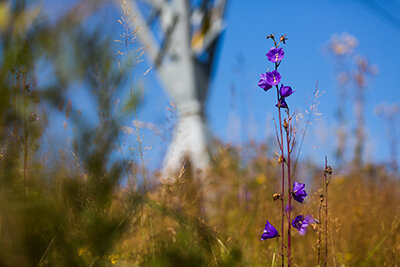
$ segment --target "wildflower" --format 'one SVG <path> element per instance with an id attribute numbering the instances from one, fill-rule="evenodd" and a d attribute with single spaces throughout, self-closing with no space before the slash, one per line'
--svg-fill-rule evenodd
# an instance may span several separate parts
<path id="1" fill-rule="evenodd" d="M 284 43 L 282 44 L 286 44 L 286 40 L 288 40 L 286 37 L 287 34 L 284 34 L 286 35 L 282 35 L 280 38 L 280 41 Z"/>
<path id="2" fill-rule="evenodd" d="M 306 231 L 307 231 L 307 227 L 313 223 L 313 219 L 311 215 L 307 215 L 305 218 L 303 215 L 298 215 L 292 222 L 292 226 L 298 230 L 300 235 L 305 235 Z"/>
<path id="3" fill-rule="evenodd" d="M 288 108 L 288 106 L 285 100 L 285 98 L 289 96 L 294 93 L 294 92 L 290 86 L 285 86 L 282 84 L 279 91 L 280 97 L 279 101 L 278 99 L 278 104 L 275 106 L 283 108 Z"/>
<path id="4" fill-rule="evenodd" d="M 281 97 L 285 98 L 289 96 L 295 92 L 291 90 L 293 89 L 289 86 L 285 86 L 282 84 L 280 88 L 279 94 L 280 92 Z"/>
<path id="5" fill-rule="evenodd" d="M 267 36 L 267 39 L 271 39 L 269 38 L 274 39 L 274 34 L 271 34 Z"/>
<path id="6" fill-rule="evenodd" d="M 282 48 L 278 48 L 272 47 L 266 55 L 269 61 L 273 62 L 274 63 L 279 62 L 283 59 L 284 55 L 284 52 Z"/>
<path id="7" fill-rule="evenodd" d="M 111 264 L 114 264 L 112 265 L 116 264 L 119 258 L 119 255 L 117 254 L 112 254 L 110 255 L 109 255 L 108 259 L 110 260 Z"/>
<path id="8" fill-rule="evenodd" d="M 279 84 L 280 80 L 281 80 L 281 76 L 279 72 L 275 70 L 271 72 L 267 72 L 265 75 L 266 75 L 266 81 L 269 85 L 274 86 L 278 84 Z"/>
<path id="9" fill-rule="evenodd" d="M 307 195 L 308 195 L 304 189 L 305 185 L 306 184 L 299 183 L 295 181 L 294 184 L 293 188 L 293 192 L 292 194 L 294 199 L 299 202 L 302 203 Z"/>
<path id="10" fill-rule="evenodd" d="M 289 206 L 287 203 L 285 206 L 285 214 L 288 214 L 289 212 Z M 291 206 L 290 209 L 291 212 L 293 210 L 293 206 Z"/>
<path id="11" fill-rule="evenodd" d="M 288 106 L 285 100 L 285 98 L 281 97 L 283 98 L 280 98 L 277 105 L 276 105 L 279 109 L 279 107 L 282 108 L 288 108 Z"/>
<path id="12" fill-rule="evenodd" d="M 275 237 L 279 236 L 278 232 L 274 226 L 268 222 L 268 220 L 267 219 L 266 224 L 263 233 L 261 237 L 262 242 L 263 241 L 267 239 L 275 238 Z"/>
<path id="13" fill-rule="evenodd" d="M 263 91 L 268 91 L 268 90 L 273 87 L 267 82 L 267 78 L 266 73 L 264 73 L 260 75 L 260 79 L 258 83 L 259 84 L 257 85 L 263 89 L 265 90 Z"/>

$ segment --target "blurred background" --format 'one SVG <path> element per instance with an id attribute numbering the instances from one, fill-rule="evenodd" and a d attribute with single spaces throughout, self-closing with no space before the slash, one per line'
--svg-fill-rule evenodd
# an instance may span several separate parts
<path id="1" fill-rule="evenodd" d="M 279 203 L 273 201 L 272 195 L 281 189 L 274 122 L 277 117 L 275 92 L 266 92 L 257 86 L 261 74 L 274 68 L 265 55 L 274 44 L 266 35 L 286 35 L 285 54 L 279 69 L 284 84 L 292 87 L 295 93 L 287 100 L 291 111 L 296 113 L 295 180 L 304 183 L 309 196 L 305 203 L 294 207 L 293 214 L 310 214 L 316 219 L 322 206 L 324 156 L 334 171 L 330 184 L 329 251 L 328 266 L 400 266 L 400 185 L 399 181 L 400 93 L 397 88 L 400 54 L 400 1 L 393 1 L 244 1 L 236 0 L 184 1 L 142 0 L 98 1 L 85 0 L 55 1 L 14 0 L 0 2 L 0 181 L 0 266 L 244 266 L 279 265 L 278 240 L 259 241 L 266 219 L 277 227 L 279 223 Z M 317 224 L 305 237 L 293 232 L 293 262 L 298 266 L 316 266 L 320 228 Z"/>
<path id="2" fill-rule="evenodd" d="M 388 122 L 380 110 L 384 105 L 387 111 L 400 100 L 399 92 L 395 88 L 397 53 L 394 53 L 399 41 L 399 24 L 396 10 L 400 8 L 396 1 L 344 1 L 339 3 L 331 1 L 297 3 L 289 1 L 274 4 L 273 8 L 262 1 L 231 1 L 226 3 L 222 32 L 217 44 L 214 63 L 212 67 L 209 91 L 205 109 L 205 115 L 213 136 L 227 143 L 238 145 L 248 143 L 250 139 L 261 142 L 269 138 L 274 139 L 275 135 L 272 122 L 275 98 L 270 94 L 265 94 L 257 85 L 260 74 L 267 71 L 268 63 L 265 55 L 273 43 L 265 38 L 269 33 L 286 34 L 290 41 L 284 47 L 286 55 L 280 70 L 284 76 L 283 82 L 291 86 L 297 92 L 292 96 L 291 110 L 301 113 L 307 110 L 317 82 L 319 90 L 325 92 L 320 99 L 319 111 L 322 117 L 313 126 L 305 138 L 305 144 L 302 153 L 305 158 L 317 156 L 321 159 L 326 153 L 332 160 L 337 160 L 338 129 L 343 123 L 339 117 L 344 117 L 346 122 L 346 151 L 342 152 L 344 159 L 352 159 L 356 142 L 354 133 L 356 129 L 355 104 L 357 98 L 357 82 L 355 77 L 357 70 L 357 57 L 366 60 L 370 69 L 365 73 L 364 90 L 365 141 L 364 161 L 385 164 L 392 162 L 391 141 L 391 131 L 387 132 Z M 167 108 L 172 100 L 156 71 L 153 67 L 141 81 L 144 87 L 141 105 L 138 114 L 139 120 L 155 126 L 166 135 L 171 135 L 174 126 Z M 144 143 L 151 144 L 152 149 L 145 153 L 145 160 L 154 169 L 162 166 L 162 157 L 166 152 L 171 136 L 156 136 L 159 132 L 145 128 Z M 89 27 L 101 22 L 103 34 L 107 34 L 112 39 L 119 39 L 121 25 L 114 19 L 119 17 L 120 8 L 116 5 L 97 11 L 87 23 Z M 48 17 L 56 17 L 63 13 L 66 8 L 73 6 L 74 2 L 51 1 L 42 6 Z M 152 66 L 152 62 L 144 55 L 144 62 L 135 66 L 135 74 L 138 78 Z M 145 2 L 139 2 L 143 14 L 147 17 L 151 13 Z M 160 35 L 161 22 L 155 22 L 153 33 Z M 201 1 L 192 1 L 193 6 L 199 6 Z M 79 108 L 85 106 L 86 101 L 81 101 Z M 400 157 L 397 152 L 395 156 L 398 163 Z M 121 48 L 114 44 L 114 50 Z M 338 110 L 342 110 L 343 114 L 338 114 Z M 61 126 L 63 121 L 58 120 Z M 140 44 L 140 39 L 135 40 Z"/>

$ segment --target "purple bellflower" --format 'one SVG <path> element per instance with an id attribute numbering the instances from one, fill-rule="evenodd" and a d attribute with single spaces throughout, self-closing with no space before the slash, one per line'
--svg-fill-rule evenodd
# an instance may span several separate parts
<path id="1" fill-rule="evenodd" d="M 266 55 L 269 61 L 273 62 L 274 63 L 279 62 L 283 59 L 284 55 L 284 52 L 282 48 L 278 48 L 272 47 Z"/>
<path id="2" fill-rule="evenodd" d="M 282 98 L 279 99 L 278 104 L 276 104 L 276 107 L 284 108 L 288 108 L 288 106 L 285 100 L 286 99 L 282 97 Z"/>
<path id="3" fill-rule="evenodd" d="M 290 86 L 285 86 L 282 84 L 279 90 L 280 97 L 278 101 L 277 107 L 286 108 L 288 108 L 288 106 L 285 100 L 285 98 L 289 96 L 294 93 L 294 92 Z"/>
<path id="4" fill-rule="evenodd" d="M 276 70 L 275 70 L 271 72 L 268 72 L 264 75 L 266 75 L 266 81 L 269 85 L 274 86 L 280 83 L 281 77 L 280 73 Z"/>
<path id="5" fill-rule="evenodd" d="M 285 98 L 289 96 L 294 93 L 294 92 L 290 86 L 285 86 L 282 84 L 280 88 L 279 94 L 280 92 L 281 97 Z"/>
<path id="6" fill-rule="evenodd" d="M 299 202 L 302 203 L 307 195 L 308 195 L 304 189 L 305 185 L 306 184 L 299 183 L 295 181 L 293 187 L 293 192 L 292 194 L 294 199 Z"/>
<path id="7" fill-rule="evenodd" d="M 305 218 L 303 215 L 298 215 L 292 222 L 292 226 L 298 230 L 300 235 L 305 235 L 308 226 L 312 224 L 314 221 L 311 215 L 307 215 Z"/>
<path id="8" fill-rule="evenodd" d="M 268 91 L 268 90 L 273 87 L 267 82 L 267 77 L 266 73 L 264 73 L 260 75 L 260 79 L 258 83 L 258 86 L 262 88 L 263 89 L 265 90 L 263 91 Z"/>
<path id="9" fill-rule="evenodd" d="M 267 239 L 275 238 L 275 237 L 279 236 L 278 232 L 274 226 L 268 222 L 268 220 L 267 219 L 266 224 L 263 233 L 261 237 L 262 242 L 263 241 Z"/>
<path id="10" fill-rule="evenodd" d="M 293 211 L 293 206 L 290 207 L 290 210 L 289 209 L 289 205 L 287 203 L 285 206 L 285 214 L 288 214 L 289 212 L 290 211 Z"/>

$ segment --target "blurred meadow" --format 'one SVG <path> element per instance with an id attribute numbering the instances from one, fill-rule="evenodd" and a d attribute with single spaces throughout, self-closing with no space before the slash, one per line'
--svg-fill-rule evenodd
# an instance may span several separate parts
<path id="1" fill-rule="evenodd" d="M 400 109 L 399 70 L 400 52 L 400 1 L 392 1 L 271 1 L 101 0 L 0 0 L 0 266 L 285 266 L 400 266 L 400 176 L 399 169 Z M 262 73 L 271 72 L 274 66 L 265 55 L 274 45 L 270 33 L 282 46 L 286 55 L 275 66 L 282 76 L 282 82 L 296 91 L 286 100 L 290 106 L 282 122 L 273 90 L 262 90 L 257 84 Z M 291 171 L 291 180 L 303 183 L 308 194 L 303 203 L 294 203 L 283 211 L 285 201 L 296 197 L 293 189 L 284 201 L 281 169 Z M 281 222 L 290 225 L 287 215 L 310 215 L 314 219 L 303 236 L 291 225 L 291 245 L 283 242 Z M 267 220 L 276 227 L 280 235 L 260 241 Z M 282 148 L 282 127 L 292 138 L 286 154 Z M 286 99 L 280 92 L 279 100 Z"/>

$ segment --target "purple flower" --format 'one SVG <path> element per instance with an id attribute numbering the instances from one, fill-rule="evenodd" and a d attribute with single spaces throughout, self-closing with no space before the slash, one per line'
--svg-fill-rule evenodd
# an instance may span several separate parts
<path id="1" fill-rule="evenodd" d="M 278 104 L 276 104 L 277 107 L 284 108 L 288 108 L 288 106 L 285 100 L 286 99 L 282 97 L 282 98 L 279 99 Z"/>
<path id="2" fill-rule="evenodd" d="M 313 219 L 311 215 L 307 215 L 305 218 L 303 215 L 298 215 L 292 222 L 292 226 L 298 230 L 300 235 L 305 235 L 308 225 L 310 225 L 313 223 Z"/>
<path id="3" fill-rule="evenodd" d="M 274 238 L 278 236 L 279 235 L 278 232 L 274 226 L 268 222 L 268 220 L 267 219 L 266 224 L 263 233 L 261 237 L 261 240 L 264 241 L 264 240 Z"/>
<path id="4" fill-rule="evenodd" d="M 291 90 L 293 89 L 289 86 L 285 86 L 282 84 L 280 88 L 279 94 L 280 92 L 281 97 L 285 98 L 289 96 L 295 92 Z"/>
<path id="5" fill-rule="evenodd" d="M 285 214 L 288 214 L 289 212 L 289 206 L 287 203 L 285 206 Z M 293 206 L 291 206 L 290 209 L 290 211 L 293 211 Z"/>
<path id="6" fill-rule="evenodd" d="M 274 63 L 278 62 L 282 60 L 284 56 L 284 52 L 282 48 L 278 48 L 272 47 L 266 55 L 269 61 L 273 62 Z"/>
<path id="7" fill-rule="evenodd" d="M 274 86 L 278 84 L 279 84 L 280 80 L 281 80 L 281 76 L 279 72 L 275 70 L 271 72 L 268 72 L 264 75 L 266 75 L 266 80 L 269 85 Z"/>
<path id="8" fill-rule="evenodd" d="M 262 88 L 265 92 L 266 91 L 273 87 L 267 82 L 267 75 L 264 73 L 260 75 L 260 79 L 258 83 L 258 86 Z"/>
<path id="9" fill-rule="evenodd" d="M 304 189 L 305 185 L 306 184 L 299 183 L 295 181 L 294 184 L 293 188 L 293 192 L 292 194 L 294 199 L 299 202 L 302 203 L 307 195 L 308 195 Z"/>

